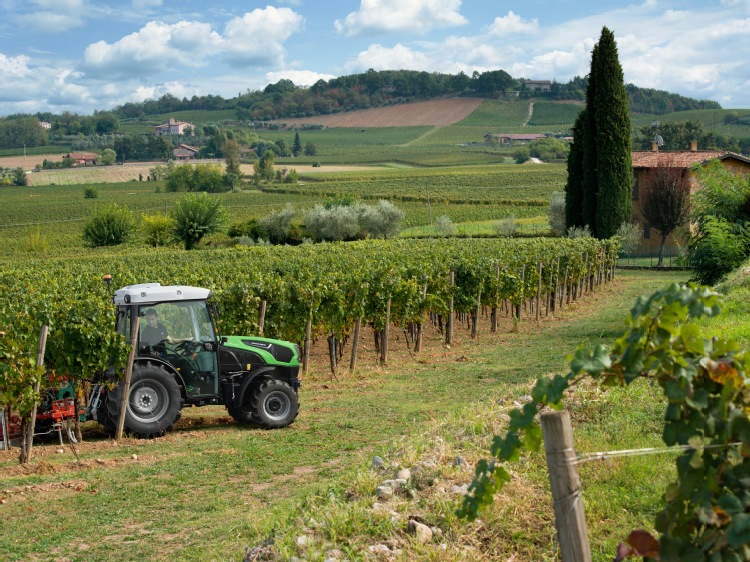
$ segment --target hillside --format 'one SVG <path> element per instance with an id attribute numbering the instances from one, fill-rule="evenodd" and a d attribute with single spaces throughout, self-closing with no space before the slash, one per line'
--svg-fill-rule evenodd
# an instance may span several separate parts
<path id="1" fill-rule="evenodd" d="M 328 127 L 393 127 L 424 126 L 445 126 L 453 124 L 466 118 L 482 105 L 485 100 L 481 98 L 454 97 L 374 108 L 320 116 L 295 119 L 283 119 L 276 121 L 286 123 L 288 127 L 295 126 L 299 127 L 308 124 L 318 124 Z"/>

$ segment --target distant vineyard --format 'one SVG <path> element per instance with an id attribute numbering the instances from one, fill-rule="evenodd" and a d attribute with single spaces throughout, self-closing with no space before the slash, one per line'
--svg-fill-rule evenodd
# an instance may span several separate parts
<path id="1" fill-rule="evenodd" d="M 506 126 L 521 126 L 526 120 L 528 116 L 530 102 L 526 101 L 509 101 L 485 100 L 479 108 L 466 118 L 456 124 L 459 126 L 474 126 L 478 125 L 491 127 Z"/>
<path id="2" fill-rule="evenodd" d="M 531 126 L 538 126 L 563 125 L 571 129 L 574 122 L 582 108 L 580 104 L 569 104 L 549 102 L 535 102 L 532 116 L 528 123 Z"/>

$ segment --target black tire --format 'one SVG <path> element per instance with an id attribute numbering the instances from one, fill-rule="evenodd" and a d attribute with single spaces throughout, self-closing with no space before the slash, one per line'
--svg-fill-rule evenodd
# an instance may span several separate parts
<path id="1" fill-rule="evenodd" d="M 297 394 L 287 383 L 273 379 L 265 379 L 254 391 L 250 400 L 253 421 L 264 428 L 269 429 L 285 427 L 291 424 L 297 418 L 299 407 Z"/>
<path id="2" fill-rule="evenodd" d="M 104 393 L 97 411 L 98 422 L 102 425 L 110 437 L 115 437 L 117 426 L 117 418 L 113 418 L 109 410 L 109 393 L 105 391 Z M 118 407 L 118 413 L 119 411 L 119 405 Z"/>
<path id="3" fill-rule="evenodd" d="M 244 424 L 250 424 L 255 423 L 252 412 L 250 401 L 251 389 L 248 389 L 244 396 L 243 402 L 239 407 L 228 403 L 226 407 L 229 414 L 238 422 Z"/>
<path id="4" fill-rule="evenodd" d="M 175 422 L 180 419 L 183 400 L 180 388 L 172 375 L 161 366 L 149 363 L 134 367 L 132 375 L 128 406 L 124 425 L 127 430 L 139 438 L 151 438 L 161 436 L 173 428 Z M 115 421 L 119 419 L 124 383 L 121 384 L 108 393 L 106 404 L 109 418 Z"/>

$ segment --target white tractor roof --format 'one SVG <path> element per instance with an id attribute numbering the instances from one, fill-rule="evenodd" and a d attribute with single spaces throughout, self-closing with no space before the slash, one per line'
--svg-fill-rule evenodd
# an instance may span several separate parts
<path id="1" fill-rule="evenodd" d="M 114 293 L 113 300 L 116 305 L 133 304 L 152 304 L 162 302 L 190 300 L 206 300 L 212 292 L 208 289 L 189 286 L 163 286 L 158 283 L 146 283 L 127 286 L 120 289 Z"/>

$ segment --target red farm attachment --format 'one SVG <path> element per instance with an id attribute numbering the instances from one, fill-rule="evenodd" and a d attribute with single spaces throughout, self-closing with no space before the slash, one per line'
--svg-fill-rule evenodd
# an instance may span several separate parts
<path id="1" fill-rule="evenodd" d="M 71 423 L 78 415 L 81 420 L 85 413 L 83 407 L 76 413 L 74 398 L 74 388 L 67 382 L 60 388 L 43 392 L 37 410 L 34 436 L 48 435 L 57 433 L 60 444 L 64 444 L 62 434 L 64 429 L 70 441 L 76 443 Z M 21 438 L 21 420 L 19 416 L 11 414 L 7 419 L 4 412 L 0 412 L 0 450 L 8 449 L 11 440 Z"/>

